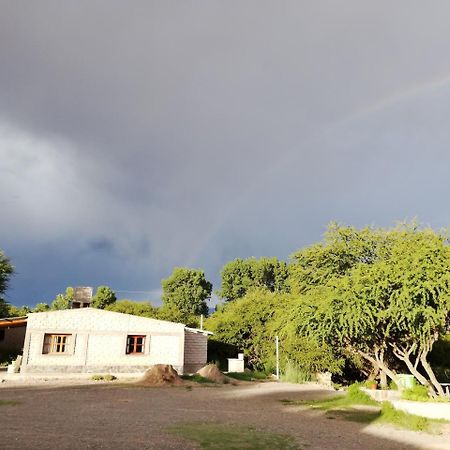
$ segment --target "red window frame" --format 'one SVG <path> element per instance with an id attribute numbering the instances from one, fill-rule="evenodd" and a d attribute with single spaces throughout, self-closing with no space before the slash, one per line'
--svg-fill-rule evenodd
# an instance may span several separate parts
<path id="1" fill-rule="evenodd" d="M 126 354 L 144 354 L 145 350 L 145 335 L 128 335 L 127 337 L 126 350 Z"/>

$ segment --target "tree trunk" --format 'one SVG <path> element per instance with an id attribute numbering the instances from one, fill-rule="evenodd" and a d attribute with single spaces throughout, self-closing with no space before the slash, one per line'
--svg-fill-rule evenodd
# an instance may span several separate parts
<path id="1" fill-rule="evenodd" d="M 405 363 L 408 369 L 413 376 L 423 385 L 429 388 L 432 395 L 434 397 L 436 393 L 433 387 L 429 381 L 417 370 L 417 368 L 419 357 L 417 357 L 414 365 L 411 361 L 410 355 L 414 353 L 418 345 L 414 344 L 407 350 L 401 349 L 397 345 L 393 345 L 393 353 L 397 358 Z"/>
<path id="2" fill-rule="evenodd" d="M 438 336 L 439 335 L 435 334 L 434 338 L 427 344 L 423 350 L 420 355 L 420 361 L 427 374 L 439 397 L 445 397 L 444 390 L 439 382 L 436 378 L 436 376 L 433 371 L 433 370 L 427 360 L 427 356 Z"/>
<path id="3" fill-rule="evenodd" d="M 393 381 L 395 382 L 396 374 L 391 370 L 388 367 L 384 361 L 380 359 L 377 359 L 366 353 L 360 350 L 356 350 L 357 353 L 362 357 L 368 361 L 375 367 L 379 369 L 379 371 L 383 373 Z"/>

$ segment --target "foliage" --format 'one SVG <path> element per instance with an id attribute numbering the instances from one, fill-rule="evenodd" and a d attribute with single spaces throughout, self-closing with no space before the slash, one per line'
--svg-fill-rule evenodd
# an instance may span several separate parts
<path id="1" fill-rule="evenodd" d="M 251 367 L 255 369 L 275 368 L 275 336 L 274 331 L 268 327 L 283 306 L 287 304 L 290 299 L 268 291 L 264 289 L 256 289 L 250 291 L 246 296 L 238 301 L 227 303 L 221 310 L 216 312 L 205 321 L 205 328 L 214 333 L 214 338 L 242 349 Z"/>
<path id="2" fill-rule="evenodd" d="M 100 309 L 104 309 L 108 306 L 115 303 L 117 299 L 116 294 L 112 291 L 110 287 L 106 286 L 99 286 L 97 289 L 96 294 L 93 296 L 91 306 Z"/>
<path id="3" fill-rule="evenodd" d="M 32 312 L 31 308 L 25 305 L 20 307 L 17 307 L 13 305 L 8 305 L 8 309 L 7 316 L 10 317 L 22 317 L 27 315 L 28 313 Z"/>
<path id="4" fill-rule="evenodd" d="M 415 385 L 411 388 L 405 389 L 402 393 L 401 398 L 405 400 L 418 401 L 427 401 L 431 399 L 430 394 L 429 396 L 429 391 L 426 386 L 420 385 Z"/>
<path id="5" fill-rule="evenodd" d="M 264 257 L 259 259 L 249 258 L 245 260 L 238 258 L 228 263 L 222 268 L 221 275 L 221 289 L 217 292 L 219 296 L 228 301 L 235 300 L 244 297 L 249 290 L 257 288 L 264 288 L 272 292 L 287 292 L 287 285 L 288 271 L 286 263 L 275 258 L 270 258 Z"/>
<path id="6" fill-rule="evenodd" d="M 434 345 L 429 357 L 430 363 L 434 366 L 438 366 L 443 369 L 447 368 L 450 372 L 450 333 L 446 334 L 438 339 Z"/>
<path id="7" fill-rule="evenodd" d="M 43 302 L 35 304 L 37 305 L 32 310 L 32 312 L 45 312 L 49 310 L 50 308 L 48 304 Z"/>
<path id="8" fill-rule="evenodd" d="M 212 288 L 212 284 L 205 279 L 205 273 L 201 270 L 178 267 L 174 269 L 172 275 L 162 281 L 163 294 L 162 295 L 163 307 L 171 309 L 176 308 L 181 312 L 181 316 L 187 318 L 194 315 L 207 315 L 208 309 L 206 301 L 210 299 Z"/>
<path id="9" fill-rule="evenodd" d="M 50 307 L 51 310 L 60 310 L 69 309 L 71 301 L 73 301 L 74 295 L 74 291 L 72 287 L 67 287 L 66 290 L 65 294 L 58 294 L 51 304 Z"/>
<path id="10" fill-rule="evenodd" d="M 432 424 L 442 423 L 442 421 L 434 420 L 404 412 L 405 411 L 398 410 L 393 407 L 391 403 L 387 402 L 383 402 L 380 414 L 376 421 L 379 423 L 388 423 L 396 426 L 414 431 L 429 431 Z"/>
<path id="11" fill-rule="evenodd" d="M 308 382 L 312 380 L 313 375 L 312 373 L 302 369 L 301 367 L 291 361 L 287 361 L 283 370 L 280 377 L 282 381 L 286 382 L 295 383 L 303 383 Z"/>
<path id="12" fill-rule="evenodd" d="M 214 383 L 214 381 L 208 378 L 206 378 L 196 373 L 197 374 L 187 375 L 183 375 L 180 377 L 184 380 L 191 381 L 201 384 L 208 383 Z"/>
<path id="13" fill-rule="evenodd" d="M 200 318 L 198 315 L 190 314 L 183 312 L 175 305 L 162 305 L 157 311 L 157 316 L 159 320 L 172 321 L 170 322 L 183 323 L 189 327 L 198 328 L 200 325 Z"/>
<path id="14" fill-rule="evenodd" d="M 423 384 L 433 386 L 433 392 L 442 393 L 426 358 L 438 336 L 446 331 L 448 326 L 450 303 L 450 253 L 446 237 L 429 229 L 421 230 L 411 225 L 387 230 L 373 230 L 373 239 L 368 238 L 369 229 L 363 229 L 359 240 L 357 230 L 344 228 L 331 228 L 331 234 L 336 237 L 325 245 L 316 247 L 320 263 L 326 267 L 321 276 L 312 273 L 312 287 L 307 284 L 307 271 L 302 265 L 292 272 L 297 274 L 297 292 L 303 292 L 304 301 L 298 304 L 294 316 L 300 330 L 334 346 L 359 355 L 394 380 L 395 374 L 390 368 L 389 358 L 395 357 L 400 362 L 405 363 L 413 375 Z M 334 271 L 329 268 L 336 263 L 334 254 L 338 254 L 347 261 L 345 265 L 339 264 Z M 416 368 L 420 363 L 427 376 L 422 376 Z M 312 261 L 312 256 L 308 252 L 308 260 Z M 330 258 L 329 262 L 324 256 L 325 252 Z M 356 250 L 351 249 L 354 242 Z"/>
<path id="15" fill-rule="evenodd" d="M 169 432 L 198 443 L 201 449 L 216 450 L 234 450 L 247 448 L 254 450 L 279 449 L 280 450 L 297 450 L 299 449 L 293 437 L 286 435 L 265 432 L 252 427 L 247 427 L 235 425 L 208 423 L 194 423 L 192 424 L 181 424 L 170 427 Z"/>
<path id="16" fill-rule="evenodd" d="M 96 381 L 107 381 L 109 382 L 117 380 L 117 377 L 113 375 L 109 374 L 103 375 L 96 375 L 98 374 L 91 376 L 91 380 Z"/>
<path id="17" fill-rule="evenodd" d="M 107 305 L 105 309 L 111 311 L 127 314 L 152 318 L 157 318 L 158 314 L 157 308 L 154 308 L 150 303 L 145 301 L 141 302 L 137 302 L 125 299 L 119 300 L 114 303 Z"/>
<path id="18" fill-rule="evenodd" d="M 280 335 L 280 361 L 282 370 L 289 361 L 300 367 L 302 371 L 309 373 L 328 371 L 338 374 L 344 361 L 335 355 L 332 349 L 325 343 L 319 342 L 312 337 L 307 338 L 299 333 L 298 328 L 293 324 L 290 312 L 298 301 L 293 295 L 271 292 L 260 288 L 251 290 L 240 300 L 226 303 L 224 307 L 214 313 L 205 323 L 206 328 L 214 333 L 214 339 L 236 347 L 244 352 L 250 366 L 255 369 L 273 371 L 276 365 L 275 356 L 275 336 Z"/>
<path id="19" fill-rule="evenodd" d="M 0 250 L 0 317 L 4 317 L 8 315 L 7 303 L 4 297 L 4 294 L 7 290 L 10 279 L 14 272 L 14 268 L 7 257 L 4 252 Z"/>
<path id="20" fill-rule="evenodd" d="M 268 377 L 268 373 L 260 371 L 247 371 L 243 372 L 227 372 L 226 376 L 237 380 L 245 381 L 266 380 Z"/>

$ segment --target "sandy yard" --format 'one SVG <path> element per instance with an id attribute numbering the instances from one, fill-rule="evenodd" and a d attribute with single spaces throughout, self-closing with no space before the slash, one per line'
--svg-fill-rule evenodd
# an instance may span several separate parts
<path id="1" fill-rule="evenodd" d="M 422 449 L 450 449 L 450 435 L 436 435 L 398 430 L 389 427 L 351 422 L 338 418 L 331 420 L 322 413 L 302 408 L 283 405 L 279 400 L 315 399 L 330 395 L 330 391 L 315 385 L 294 385 L 283 383 L 245 383 L 235 386 L 207 387 L 203 386 L 154 388 L 131 386 L 115 382 L 107 384 L 36 386 L 7 387 L 4 383 L 0 391 L 0 400 L 14 400 L 19 403 L 0 405 L 0 411 L 2 419 L 0 448 L 5 449 L 195 449 L 196 444 L 168 433 L 167 428 L 172 425 L 181 423 L 210 422 L 234 425 L 249 425 L 265 431 L 294 435 L 300 449 L 318 450 L 371 449 L 383 450 Z"/>

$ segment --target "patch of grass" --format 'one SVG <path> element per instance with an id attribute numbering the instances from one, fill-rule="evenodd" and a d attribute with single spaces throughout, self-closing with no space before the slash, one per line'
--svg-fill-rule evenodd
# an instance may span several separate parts
<path id="1" fill-rule="evenodd" d="M 285 382 L 295 383 L 299 383 L 299 384 L 307 382 L 312 380 L 311 374 L 303 370 L 295 364 L 288 362 L 285 368 L 283 373 L 281 374 L 280 379 Z"/>
<path id="2" fill-rule="evenodd" d="M 19 404 L 21 402 L 14 400 L 0 400 L 0 406 L 13 405 Z"/>
<path id="3" fill-rule="evenodd" d="M 207 383 L 214 383 L 214 381 L 208 378 L 202 376 L 198 374 L 195 374 L 191 375 L 183 375 L 180 377 L 184 380 L 191 381 L 202 384 Z"/>
<path id="4" fill-rule="evenodd" d="M 349 407 L 356 405 L 363 406 L 375 406 L 379 404 L 374 400 L 371 397 L 361 390 L 358 384 L 350 385 L 345 394 L 336 395 L 322 400 L 296 401 L 282 400 L 283 403 L 288 404 L 308 405 L 315 409 L 328 410 Z"/>
<path id="5" fill-rule="evenodd" d="M 414 385 L 414 387 L 407 389 L 405 389 L 402 393 L 401 398 L 405 400 L 418 401 L 428 401 L 432 400 L 429 394 L 428 388 L 426 386 L 420 385 Z"/>
<path id="6" fill-rule="evenodd" d="M 334 396 L 325 400 L 311 401 L 299 401 L 281 400 L 283 404 L 294 405 L 308 405 L 313 408 L 326 411 L 327 419 L 335 419 L 339 418 L 360 423 L 387 423 L 398 427 L 416 431 L 420 431 L 435 432 L 443 423 L 449 423 L 448 421 L 431 419 L 407 413 L 396 409 L 388 402 L 378 403 L 360 389 L 359 385 L 356 384 L 349 387 L 345 395 Z M 372 407 L 379 406 L 379 409 Z"/>
<path id="7" fill-rule="evenodd" d="M 252 372 L 228 372 L 227 375 L 228 377 L 243 381 L 247 381 L 262 380 L 267 379 L 267 375 L 263 372 L 254 371 Z"/>
<path id="8" fill-rule="evenodd" d="M 194 441 L 199 444 L 201 449 L 210 450 L 238 450 L 242 449 L 261 450 L 273 449 L 284 450 L 299 450 L 300 448 L 296 443 L 292 436 L 280 434 L 263 432 L 252 427 L 239 426 L 209 423 L 195 423 L 193 424 L 183 424 L 170 427 L 168 431 L 189 440 Z"/>
<path id="9" fill-rule="evenodd" d="M 445 423 L 445 421 L 438 420 L 434 420 L 404 412 L 396 409 L 388 402 L 383 402 L 380 414 L 376 421 L 379 423 L 385 423 L 415 431 L 431 431 L 433 427 L 439 424 Z"/>
<path id="10" fill-rule="evenodd" d="M 113 375 L 109 374 L 105 375 L 100 375 L 96 374 L 91 377 L 91 380 L 96 381 L 113 381 L 117 379 L 118 378 Z"/>

